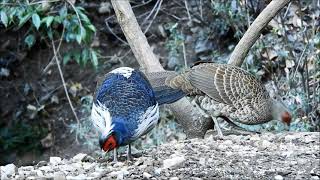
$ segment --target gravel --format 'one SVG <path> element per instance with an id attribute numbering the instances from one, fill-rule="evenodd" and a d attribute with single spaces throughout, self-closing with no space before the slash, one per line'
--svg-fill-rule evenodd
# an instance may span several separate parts
<path id="1" fill-rule="evenodd" d="M 34 166 L 17 167 L 13 164 L 9 164 L 5 166 L 1 166 L 1 179 L 55 179 L 59 180 L 72 179 L 169 179 L 173 180 L 184 179 L 192 179 L 196 180 L 205 179 L 274 179 L 278 180 L 287 179 L 320 179 L 320 144 L 319 140 L 320 136 L 319 132 L 309 133 L 290 133 L 275 134 L 269 133 L 241 136 L 230 135 L 220 138 L 209 136 L 204 139 L 193 139 L 172 143 L 166 144 L 153 148 L 145 150 L 140 157 L 136 158 L 131 162 L 126 161 L 116 162 L 112 162 L 101 157 L 94 157 L 81 153 L 70 159 L 63 159 L 59 157 L 51 157 L 48 162 L 42 161 Z"/>

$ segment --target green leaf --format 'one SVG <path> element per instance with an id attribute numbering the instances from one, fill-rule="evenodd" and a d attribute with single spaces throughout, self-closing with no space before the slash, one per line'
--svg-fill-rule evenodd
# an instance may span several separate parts
<path id="1" fill-rule="evenodd" d="M 29 49 L 30 48 L 34 45 L 35 41 L 35 38 L 33 34 L 29 34 L 25 39 L 24 41 L 27 45 Z"/>
<path id="2" fill-rule="evenodd" d="M 31 16 L 31 14 L 26 14 L 26 15 L 20 18 L 19 17 L 19 21 L 18 28 L 20 28 L 28 21 Z"/>
<path id="3" fill-rule="evenodd" d="M 84 49 L 82 52 L 82 64 L 85 66 L 86 65 L 90 55 L 89 53 L 90 53 L 88 49 Z"/>
<path id="4" fill-rule="evenodd" d="M 1 21 L 5 26 L 6 28 L 8 25 L 8 19 L 7 14 L 3 11 L 1 11 Z"/>
<path id="5" fill-rule="evenodd" d="M 94 32 L 96 32 L 96 29 L 94 25 L 91 24 L 87 26 L 88 28 L 89 29 L 93 31 Z"/>
<path id="6" fill-rule="evenodd" d="M 86 35 L 86 31 L 82 25 L 79 30 L 80 32 L 76 35 L 76 39 L 79 44 L 81 44 L 82 40 L 83 39 L 84 39 Z"/>
<path id="7" fill-rule="evenodd" d="M 71 58 L 71 54 L 70 53 L 66 53 L 63 58 L 63 65 L 65 65 L 69 62 Z"/>
<path id="8" fill-rule="evenodd" d="M 44 23 L 45 22 L 47 27 L 49 27 L 52 23 L 54 19 L 54 16 L 50 16 L 43 18 L 41 22 Z"/>
<path id="9" fill-rule="evenodd" d="M 36 13 L 35 12 L 32 16 L 32 20 L 33 24 L 36 28 L 38 30 L 40 26 L 40 22 L 41 23 L 39 15 Z"/>
<path id="10" fill-rule="evenodd" d="M 61 8 L 59 12 L 60 17 L 63 19 L 67 16 L 68 13 L 67 10 L 66 6 L 65 6 Z"/>
<path id="11" fill-rule="evenodd" d="M 91 50 L 91 61 L 95 69 L 97 69 L 98 65 L 98 58 L 96 52 L 93 50 Z"/>

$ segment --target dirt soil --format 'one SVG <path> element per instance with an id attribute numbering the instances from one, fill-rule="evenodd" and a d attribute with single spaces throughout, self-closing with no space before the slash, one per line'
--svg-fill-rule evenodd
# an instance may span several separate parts
<path id="1" fill-rule="evenodd" d="M 81 179 L 173 179 L 278 179 L 320 179 L 320 133 L 307 133 L 281 133 L 277 134 L 267 133 L 243 136 L 230 135 L 223 138 L 219 138 L 212 136 L 208 136 L 204 139 L 191 139 L 175 143 L 165 144 L 158 147 L 147 149 L 131 162 L 125 161 L 125 157 L 121 157 L 119 162 L 115 163 L 106 159 L 106 156 L 101 157 L 101 154 L 93 157 L 85 154 L 79 154 L 70 159 L 62 159 L 58 157 L 52 157 L 46 161 L 39 162 L 38 165 L 22 167 L 17 168 L 13 165 L 1 166 L 2 177 L 7 176 L 7 177 L 17 179 L 42 177 L 42 178 Z M 10 174 L 6 173 L 10 167 L 14 169 Z"/>

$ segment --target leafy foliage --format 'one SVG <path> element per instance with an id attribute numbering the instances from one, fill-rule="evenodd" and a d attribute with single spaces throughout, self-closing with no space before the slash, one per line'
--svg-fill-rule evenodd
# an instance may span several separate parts
<path id="1" fill-rule="evenodd" d="M 0 6 L 0 14 L 1 22 L 7 29 L 14 30 L 18 30 L 22 27 L 29 27 L 25 37 L 24 42 L 28 48 L 32 48 L 37 40 L 53 40 L 60 39 L 68 43 L 77 42 L 80 46 L 80 50 L 71 53 L 67 53 L 63 55 L 65 57 L 64 63 L 67 63 L 71 59 L 73 59 L 82 66 L 85 66 L 89 60 L 96 69 L 98 66 L 97 52 L 92 48 L 90 46 L 96 31 L 95 27 L 87 16 L 85 10 L 81 7 L 76 6 L 69 1 L 59 1 L 55 2 L 41 1 L 34 1 L 31 3 L 28 1 L 3 0 Z"/>
<path id="2" fill-rule="evenodd" d="M 1 149 L 0 150 L 1 154 L 6 154 L 5 152 L 12 150 L 18 151 L 18 153 L 28 152 L 29 151 L 33 149 L 40 149 L 41 145 L 39 140 L 44 137 L 47 133 L 47 129 L 44 128 L 39 126 L 33 126 L 22 123 L 18 123 L 8 128 L 1 128 L 0 131 L 0 145 Z"/>

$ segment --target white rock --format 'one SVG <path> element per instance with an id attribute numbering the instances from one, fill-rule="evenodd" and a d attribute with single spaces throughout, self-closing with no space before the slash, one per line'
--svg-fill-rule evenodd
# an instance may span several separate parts
<path id="1" fill-rule="evenodd" d="M 1 179 L 6 179 L 14 176 L 16 171 L 16 166 L 13 164 L 9 164 L 5 166 L 1 166 L 0 170 L 1 174 Z"/>
<path id="2" fill-rule="evenodd" d="M 295 139 L 297 139 L 297 137 L 293 135 L 286 135 L 284 138 L 286 142 L 290 142 Z"/>
<path id="3" fill-rule="evenodd" d="M 275 178 L 273 179 L 278 180 L 283 180 L 283 177 L 281 175 L 277 175 L 273 177 Z"/>
<path id="4" fill-rule="evenodd" d="M 126 175 L 130 173 L 126 170 L 125 169 L 118 171 L 114 171 L 109 174 L 110 177 L 117 177 L 117 179 L 118 179 L 121 180 L 119 179 L 124 179 L 124 175 Z"/>
<path id="5" fill-rule="evenodd" d="M 266 140 L 263 140 L 261 143 L 261 148 L 265 149 L 268 148 L 272 147 L 272 143 Z"/>
<path id="6" fill-rule="evenodd" d="M 227 145 L 232 145 L 234 143 L 230 140 L 227 140 L 223 142 L 223 144 L 229 146 Z"/>
<path id="7" fill-rule="evenodd" d="M 183 156 L 179 156 L 169 159 L 167 159 L 163 161 L 163 168 L 173 168 L 178 166 L 184 162 L 185 161 L 185 157 Z"/>
<path id="8" fill-rule="evenodd" d="M 26 180 L 34 180 L 38 179 L 34 176 L 30 176 L 26 178 L 28 179 Z"/>
<path id="9" fill-rule="evenodd" d="M 53 178 L 55 179 L 53 180 L 66 180 L 66 176 L 64 172 L 58 171 L 59 172 L 54 172 Z"/>
<path id="10" fill-rule="evenodd" d="M 53 171 L 52 167 L 48 166 L 43 166 L 38 169 L 46 172 L 52 172 Z"/>
<path id="11" fill-rule="evenodd" d="M 82 180 L 87 179 L 87 176 L 83 174 L 80 174 L 76 176 L 67 176 L 67 179 L 74 180 Z"/>
<path id="12" fill-rule="evenodd" d="M 40 177 L 44 176 L 43 172 L 40 170 L 35 170 L 37 176 Z"/>
<path id="13" fill-rule="evenodd" d="M 78 154 L 71 159 L 75 162 L 81 162 L 87 155 L 88 154 L 80 153 Z"/>
<path id="14" fill-rule="evenodd" d="M 96 163 L 83 163 L 82 165 L 85 170 L 89 170 L 94 168 L 96 165 Z"/>
<path id="15" fill-rule="evenodd" d="M 97 178 L 101 178 L 102 174 L 103 173 L 98 172 L 94 172 L 89 175 L 92 177 Z"/>
<path id="16" fill-rule="evenodd" d="M 315 180 L 319 180 L 320 179 L 319 176 L 312 176 L 311 179 Z"/>
<path id="17" fill-rule="evenodd" d="M 61 162 L 61 158 L 59 157 L 50 157 L 50 158 L 49 162 L 53 165 L 57 165 Z"/>
<path id="18" fill-rule="evenodd" d="M 73 163 L 71 164 L 73 168 L 74 167 L 75 169 L 79 169 L 78 170 L 83 168 L 81 163 Z"/>
<path id="19" fill-rule="evenodd" d="M 24 171 L 30 171 L 34 170 L 34 167 L 32 166 L 26 166 L 18 168 Z"/>
<path id="20" fill-rule="evenodd" d="M 168 180 L 179 180 L 179 178 L 177 177 L 172 177 Z"/>
<path id="21" fill-rule="evenodd" d="M 162 170 L 161 168 L 156 168 L 154 171 L 156 175 L 160 175 Z"/>
<path id="22" fill-rule="evenodd" d="M 60 165 L 59 168 L 61 171 L 66 172 L 73 172 L 77 170 L 76 168 L 71 165 L 67 164 L 63 164 L 65 165 Z"/>
<path id="23" fill-rule="evenodd" d="M 200 158 L 199 160 L 199 164 L 203 166 L 205 165 L 206 161 L 206 159 L 204 158 Z"/>
<path id="24" fill-rule="evenodd" d="M 143 175 L 144 178 L 149 179 L 153 176 L 152 175 L 146 172 L 144 172 Z"/>

